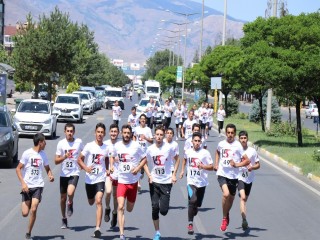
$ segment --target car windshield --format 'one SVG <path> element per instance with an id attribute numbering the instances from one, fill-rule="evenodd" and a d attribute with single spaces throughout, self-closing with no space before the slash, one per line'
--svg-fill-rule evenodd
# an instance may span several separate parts
<path id="1" fill-rule="evenodd" d="M 64 96 L 58 96 L 56 102 L 57 103 L 75 104 L 79 104 L 79 99 L 78 97 Z"/>
<path id="2" fill-rule="evenodd" d="M 78 94 L 82 100 L 89 100 L 89 98 L 88 94 L 80 93 L 76 93 L 74 94 Z"/>
<path id="3" fill-rule="evenodd" d="M 9 127 L 8 124 L 7 117 L 6 119 L 6 114 L 4 112 L 0 112 L 0 127 Z"/>
<path id="4" fill-rule="evenodd" d="M 47 103 L 39 102 L 21 102 L 18 109 L 18 112 L 22 112 L 39 113 L 48 114 L 49 112 L 49 108 Z"/>
<path id="5" fill-rule="evenodd" d="M 158 87 L 147 87 L 147 93 L 158 93 L 159 89 Z"/>
<path id="6" fill-rule="evenodd" d="M 139 104 L 139 106 L 144 107 L 148 106 L 147 105 L 150 101 L 146 99 L 147 100 L 141 100 Z M 160 107 L 160 105 L 159 101 L 155 101 L 157 107 Z"/>
<path id="7" fill-rule="evenodd" d="M 109 97 L 121 97 L 121 93 L 123 93 L 121 91 L 111 90 L 107 90 L 106 92 L 106 96 Z"/>

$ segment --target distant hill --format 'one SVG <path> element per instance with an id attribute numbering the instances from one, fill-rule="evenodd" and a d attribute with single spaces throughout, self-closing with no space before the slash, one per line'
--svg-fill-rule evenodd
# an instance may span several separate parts
<path id="1" fill-rule="evenodd" d="M 131 62 L 144 63 L 149 56 L 153 44 L 157 47 L 156 51 L 162 48 L 168 48 L 171 46 L 165 46 L 167 42 L 176 38 L 163 37 L 166 36 L 172 37 L 174 33 L 164 30 L 157 30 L 160 28 L 177 31 L 179 26 L 161 21 L 164 20 L 182 23 L 186 21 L 184 16 L 172 12 L 189 13 L 200 13 L 189 17 L 187 41 L 187 62 L 191 61 L 196 51 L 200 45 L 201 17 L 202 5 L 190 0 L 11 0 L 6 2 L 6 8 L 5 25 L 15 25 L 17 21 L 24 22 L 28 13 L 31 12 L 35 20 L 43 13 L 47 14 L 53 10 L 56 5 L 62 11 L 68 12 L 72 21 L 76 21 L 80 23 L 84 23 L 89 26 L 91 30 L 95 32 L 95 38 L 102 52 L 106 53 L 111 59 L 116 58 L 122 59 L 126 62 Z M 221 43 L 222 35 L 223 13 L 210 8 L 206 7 L 205 12 L 203 32 L 203 51 L 208 45 L 212 46 Z M 227 25 L 227 38 L 231 37 L 239 39 L 243 36 L 243 22 L 232 18 L 228 18 Z M 180 54 L 184 57 L 184 37 L 182 37 L 180 43 Z M 181 34 L 184 35 L 185 31 L 185 25 L 181 25 Z M 177 44 L 174 50 L 178 55 L 179 44 Z M 168 8 L 171 12 L 166 11 Z"/>

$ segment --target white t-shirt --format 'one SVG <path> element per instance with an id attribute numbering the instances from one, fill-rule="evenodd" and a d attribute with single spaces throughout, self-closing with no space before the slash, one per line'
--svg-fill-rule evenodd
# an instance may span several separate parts
<path id="1" fill-rule="evenodd" d="M 183 126 L 185 130 L 185 139 L 187 139 L 191 137 L 192 137 L 193 132 L 192 131 L 192 127 L 194 123 L 197 123 L 196 120 L 191 120 L 188 118 L 183 124 Z"/>
<path id="2" fill-rule="evenodd" d="M 224 109 L 221 110 L 220 108 L 217 112 L 217 120 L 220 121 L 224 121 L 224 118 L 226 114 Z"/>
<path id="3" fill-rule="evenodd" d="M 203 108 L 199 109 L 199 120 L 203 121 L 201 122 L 203 123 L 207 123 L 208 119 L 208 109 L 206 108 Z"/>
<path id="4" fill-rule="evenodd" d="M 176 109 L 174 113 L 175 119 L 175 124 L 179 124 L 181 122 L 182 124 L 182 120 L 183 114 L 182 110 Z"/>
<path id="5" fill-rule="evenodd" d="M 186 152 L 188 150 L 193 148 L 192 137 L 191 137 L 187 139 L 186 139 L 184 147 L 184 151 Z M 208 147 L 207 146 L 207 145 L 205 140 L 202 136 L 200 147 L 200 149 Z"/>
<path id="6" fill-rule="evenodd" d="M 44 167 L 49 165 L 49 162 L 47 157 L 44 151 L 40 151 L 39 153 L 33 150 L 33 148 L 31 148 L 23 152 L 21 159 L 20 160 L 20 161 L 24 166 L 22 173 L 23 181 L 27 184 L 28 188 L 43 187 L 44 187 L 44 182 L 42 174 L 42 171 Z"/>
<path id="7" fill-rule="evenodd" d="M 232 160 L 236 163 L 238 163 L 241 161 L 241 157 L 243 152 L 243 150 L 242 146 L 239 141 L 235 140 L 231 143 L 230 143 L 225 140 L 221 141 L 220 141 L 217 147 L 217 150 L 220 154 L 219 164 L 217 172 L 217 175 L 225 177 L 231 179 L 237 179 L 238 177 L 239 169 L 235 168 L 230 165 L 230 160 Z"/>
<path id="8" fill-rule="evenodd" d="M 146 106 L 146 112 L 147 110 L 146 116 L 149 118 L 153 117 L 151 116 L 156 116 L 157 111 L 157 107 L 155 101 L 153 104 L 149 102 Z"/>
<path id="9" fill-rule="evenodd" d="M 168 118 L 171 118 L 171 114 L 173 110 L 171 106 L 169 105 L 165 105 L 164 108 L 164 116 Z"/>
<path id="10" fill-rule="evenodd" d="M 120 117 L 122 110 L 120 106 L 112 106 L 113 121 L 114 120 L 119 120 L 120 122 Z"/>
<path id="11" fill-rule="evenodd" d="M 80 170 L 80 168 L 77 162 L 78 157 L 83 148 L 84 147 L 81 139 L 79 138 L 75 138 L 73 142 L 70 142 L 65 138 L 58 142 L 56 151 L 56 155 L 63 156 L 69 151 L 70 157 L 64 160 L 61 164 L 61 169 L 60 176 L 62 177 L 79 176 Z"/>
<path id="12" fill-rule="evenodd" d="M 175 155 L 175 153 L 168 143 L 163 142 L 162 146 L 161 147 L 157 147 L 155 143 L 148 147 L 146 153 L 146 157 L 148 162 L 148 166 L 151 171 L 152 178 L 154 182 L 162 184 L 167 184 L 172 183 L 172 172 L 171 170 L 172 160 Z"/>
<path id="13" fill-rule="evenodd" d="M 128 118 L 128 123 L 130 123 L 131 128 L 132 126 L 132 131 L 135 132 L 135 128 L 139 125 L 139 116 L 136 114 L 134 117 L 133 114 L 130 114 Z"/>
<path id="14" fill-rule="evenodd" d="M 198 110 L 194 110 L 194 117 L 193 118 L 196 122 L 197 124 L 199 121 L 199 111 Z"/>
<path id="15" fill-rule="evenodd" d="M 253 182 L 254 178 L 254 171 L 250 171 L 249 173 L 247 166 L 243 167 L 242 166 L 239 170 L 239 175 L 238 179 L 243 181 L 244 182 L 249 184 L 249 183 Z M 255 149 L 251 147 L 248 147 L 242 155 L 242 156 L 245 155 L 249 158 L 251 166 L 260 161 L 257 153 Z"/>
<path id="16" fill-rule="evenodd" d="M 118 182 L 124 184 L 132 184 L 138 182 L 139 179 L 141 174 L 139 172 L 135 175 L 133 175 L 131 171 L 140 164 L 140 162 L 145 156 L 145 154 L 140 145 L 136 141 L 132 141 L 131 140 L 129 144 L 124 144 L 122 140 L 116 143 L 115 148 L 117 156 L 119 160 L 118 177 Z"/>
<path id="17" fill-rule="evenodd" d="M 213 122 L 213 109 L 212 108 L 208 108 L 208 122 L 211 122 L 209 123 Z"/>
<path id="18" fill-rule="evenodd" d="M 87 167 L 93 166 L 91 173 L 86 173 L 85 179 L 85 183 L 89 184 L 93 184 L 101 182 L 105 182 L 106 174 L 106 168 L 107 168 L 109 164 L 108 162 L 109 150 L 107 147 L 107 145 L 103 144 L 100 146 L 94 141 L 91 142 L 86 144 L 81 154 L 85 157 L 85 161 L 84 162 Z"/>
<path id="19" fill-rule="evenodd" d="M 191 185 L 193 185 L 197 187 L 203 187 L 208 185 L 209 184 L 208 179 L 208 171 L 203 169 L 199 169 L 198 166 L 201 162 L 204 165 L 214 164 L 211 156 L 208 150 L 204 149 L 198 149 L 200 150 L 196 151 L 193 149 L 189 149 L 189 150 L 185 152 L 184 158 L 186 159 L 187 173 L 187 183 Z"/>
<path id="20" fill-rule="evenodd" d="M 173 99 L 169 102 L 169 103 L 173 110 L 176 106 L 176 105 Z"/>
<path id="21" fill-rule="evenodd" d="M 145 154 L 147 148 L 150 144 L 146 139 L 142 139 L 141 136 L 142 135 L 143 135 L 148 138 L 153 138 L 152 132 L 150 128 L 146 126 L 142 128 L 143 127 L 140 126 L 136 127 L 134 135 L 136 138 L 136 140 L 140 145 Z"/>
<path id="22" fill-rule="evenodd" d="M 186 105 L 181 105 L 181 109 L 183 113 L 183 118 L 188 118 L 188 110 Z"/>
<path id="23" fill-rule="evenodd" d="M 108 160 L 110 160 L 110 157 L 114 157 L 116 158 L 115 146 L 116 142 L 114 145 L 110 139 L 109 139 L 103 142 L 107 147 L 109 150 Z M 110 175 L 113 180 L 117 180 L 118 178 L 118 161 L 115 161 L 114 164 L 114 169 L 113 173 L 110 173 Z M 110 161 L 108 161 L 109 163 L 109 170 L 110 168 Z"/>
<path id="24" fill-rule="evenodd" d="M 174 152 L 175 153 L 171 160 L 172 160 L 171 163 L 172 161 L 171 166 L 171 171 L 175 170 L 174 169 L 175 161 L 174 157 L 177 156 L 179 157 L 179 146 L 177 142 L 172 140 L 170 143 L 166 140 L 168 139 L 164 139 L 164 142 L 168 144 Z"/>

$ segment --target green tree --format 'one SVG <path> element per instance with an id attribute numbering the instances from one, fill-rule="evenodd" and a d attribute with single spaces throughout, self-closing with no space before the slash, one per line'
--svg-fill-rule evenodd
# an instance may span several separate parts
<path id="1" fill-rule="evenodd" d="M 165 67 L 164 69 L 160 70 L 158 74 L 156 75 L 155 80 L 159 81 L 162 89 L 162 91 L 164 91 L 172 86 L 174 91 L 176 87 L 176 77 L 177 67 L 175 66 L 171 66 L 169 67 Z"/>

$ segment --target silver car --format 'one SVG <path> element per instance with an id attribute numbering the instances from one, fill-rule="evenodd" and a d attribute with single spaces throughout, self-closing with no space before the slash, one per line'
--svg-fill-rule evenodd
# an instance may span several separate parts
<path id="1" fill-rule="evenodd" d="M 57 97 L 55 102 L 53 106 L 53 113 L 57 115 L 57 119 L 59 120 L 70 121 L 76 121 L 80 123 L 83 122 L 83 105 L 81 102 L 80 96 L 77 94 L 59 94 Z"/>

